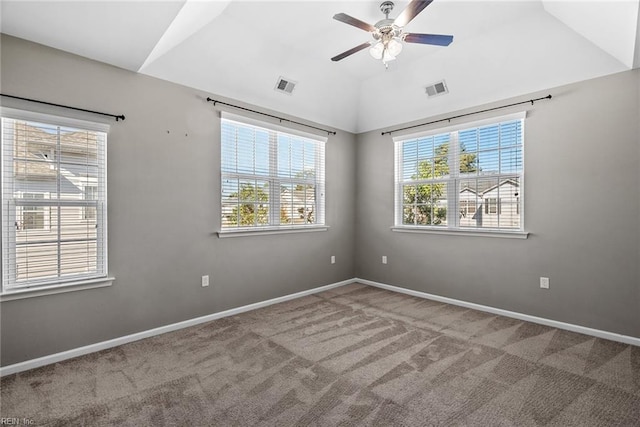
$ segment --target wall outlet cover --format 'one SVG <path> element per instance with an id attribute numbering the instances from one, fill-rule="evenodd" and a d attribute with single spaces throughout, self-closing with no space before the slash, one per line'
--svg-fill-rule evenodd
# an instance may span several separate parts
<path id="1" fill-rule="evenodd" d="M 540 277 L 540 288 L 545 289 L 549 289 L 550 284 L 549 282 L 549 278 L 547 277 Z"/>

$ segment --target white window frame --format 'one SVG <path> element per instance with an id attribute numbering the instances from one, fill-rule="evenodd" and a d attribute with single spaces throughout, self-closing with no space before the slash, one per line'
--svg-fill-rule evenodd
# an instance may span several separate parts
<path id="1" fill-rule="evenodd" d="M 2 254 L 3 275 L 0 290 L 0 302 L 66 292 L 110 286 L 115 279 L 108 275 L 108 252 L 107 189 L 107 135 L 111 126 L 106 124 L 34 112 L 2 107 L 0 110 L 2 138 L 1 150 L 3 155 L 0 172 L 2 195 Z M 96 274 L 84 274 L 73 277 L 58 278 L 17 282 L 15 276 L 15 267 L 16 227 L 6 226 L 16 222 L 16 204 L 13 197 L 9 192 L 12 187 L 6 180 L 6 174 L 11 172 L 8 167 L 12 168 L 12 160 L 7 154 L 12 155 L 12 149 L 5 150 L 5 138 L 11 135 L 4 133 L 5 120 L 30 121 L 49 125 L 93 131 L 104 133 L 104 161 L 100 168 L 103 179 L 104 200 L 101 201 L 103 208 L 96 211 L 98 224 L 103 227 L 103 233 L 98 233 L 96 239 L 97 260 L 101 267 Z M 45 211 L 53 209 L 56 201 L 45 195 L 46 206 Z M 85 200 L 73 201 L 72 205 L 84 208 Z M 45 220 L 47 227 L 51 226 L 45 214 Z M 7 144 L 13 145 L 12 138 Z"/>
<path id="2" fill-rule="evenodd" d="M 403 134 L 393 137 L 394 145 L 394 224 L 391 229 L 398 232 L 437 234 L 526 239 L 529 233 L 525 231 L 523 195 L 525 173 L 524 168 L 524 143 L 526 111 L 505 115 L 443 127 L 434 128 L 418 133 Z M 522 151 L 523 165 L 520 174 L 490 174 L 482 177 L 491 178 L 517 175 L 519 179 L 520 193 L 517 199 L 517 207 L 520 218 L 520 228 L 516 229 L 461 227 L 460 222 L 460 198 L 458 184 L 460 180 L 466 178 L 459 175 L 459 147 L 458 132 L 470 129 L 507 122 L 515 120 L 522 120 Z M 448 161 L 450 173 L 448 176 L 432 179 L 429 183 L 447 182 L 447 226 L 419 225 L 403 225 L 403 192 L 402 187 L 407 181 L 403 181 L 402 158 L 402 149 L 404 141 L 449 133 Z M 480 200 L 475 208 L 486 209 Z"/>
<path id="3" fill-rule="evenodd" d="M 269 185 L 269 225 L 222 227 L 222 223 L 217 233 L 220 238 L 304 232 L 326 231 L 328 227 L 325 222 L 325 158 L 327 137 L 325 137 L 239 115 L 221 111 L 220 131 L 222 140 L 222 123 L 226 121 L 260 129 L 269 133 L 269 175 L 258 175 L 224 172 L 222 154 L 221 152 L 220 171 L 220 217 L 222 222 L 223 211 L 223 194 L 222 187 L 226 179 L 246 179 L 260 181 L 267 181 Z M 310 140 L 316 144 L 315 167 L 316 173 L 314 179 L 282 178 L 278 176 L 277 151 L 277 134 L 283 134 Z M 291 184 L 314 185 L 315 195 L 314 222 L 299 224 L 280 224 L 280 192 L 281 184 Z"/>

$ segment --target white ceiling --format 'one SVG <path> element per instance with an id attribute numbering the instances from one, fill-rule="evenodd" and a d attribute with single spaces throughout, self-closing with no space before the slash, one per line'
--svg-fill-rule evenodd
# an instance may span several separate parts
<path id="1" fill-rule="evenodd" d="M 640 63 L 639 0 L 574 0 L 484 1 L 436 0 L 405 27 L 408 32 L 454 34 L 454 42 L 448 47 L 408 44 L 387 70 L 365 50 L 336 63 L 329 58 L 371 39 L 369 33 L 332 19 L 340 11 L 372 24 L 383 18 L 378 1 L 216 1 L 191 0 L 171 1 L 31 1 L 1 0 L 1 32 L 114 65 L 202 90 L 204 94 L 218 94 L 350 132 L 362 132 L 639 67 Z M 425 86 L 445 78 L 450 93 L 428 99 Z M 279 75 L 299 83 L 291 96 L 274 90 Z M 409 1 L 398 1 L 390 17 L 397 17 Z"/>

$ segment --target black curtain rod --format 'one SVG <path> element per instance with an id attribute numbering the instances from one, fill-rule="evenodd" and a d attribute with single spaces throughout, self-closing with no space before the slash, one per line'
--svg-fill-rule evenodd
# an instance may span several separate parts
<path id="1" fill-rule="evenodd" d="M 463 114 L 429 122 L 410 126 L 409 126 L 380 133 L 383 135 L 414 128 L 436 123 L 447 121 L 451 121 L 453 119 L 496 110 L 510 107 L 529 103 L 534 104 L 534 102 L 547 99 L 547 100 L 552 98 L 551 94 L 547 95 L 547 96 L 539 98 L 529 100 L 491 108 L 469 113 Z"/>
<path id="2" fill-rule="evenodd" d="M 0 94 L 0 96 L 5 97 L 21 100 L 37 103 L 58 107 L 96 114 L 115 118 L 117 121 L 121 120 L 125 120 L 125 115 L 117 115 L 79 108 L 58 104 L 43 101 L 21 97 L 10 95 L 4 94 Z"/>
<path id="3" fill-rule="evenodd" d="M 288 119 L 265 113 L 258 111 L 235 105 L 216 100 L 209 97 L 207 97 L 207 102 L 213 102 L 214 106 L 219 103 L 220 104 L 228 106 L 246 111 L 277 119 L 281 122 L 284 121 L 307 127 L 315 129 L 324 132 L 328 134 L 336 135 L 336 132 L 320 128 L 310 125 L 302 123 Z"/>

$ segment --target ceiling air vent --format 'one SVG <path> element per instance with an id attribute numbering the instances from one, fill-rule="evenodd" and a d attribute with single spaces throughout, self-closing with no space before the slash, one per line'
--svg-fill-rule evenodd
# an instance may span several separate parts
<path id="1" fill-rule="evenodd" d="M 294 89 L 297 82 L 291 81 L 290 79 L 282 77 L 279 77 L 279 78 L 276 85 L 275 90 L 281 92 L 291 95 Z"/>
<path id="2" fill-rule="evenodd" d="M 433 84 L 426 87 L 426 94 L 430 97 L 432 97 L 447 93 L 448 93 L 448 89 L 444 80 L 441 81 Z"/>

